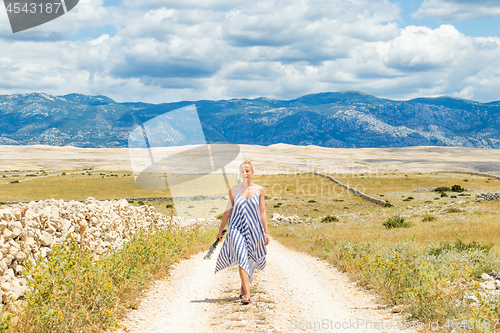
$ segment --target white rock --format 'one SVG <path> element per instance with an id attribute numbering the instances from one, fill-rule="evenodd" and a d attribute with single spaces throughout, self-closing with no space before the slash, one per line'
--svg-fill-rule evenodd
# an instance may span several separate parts
<path id="1" fill-rule="evenodd" d="M 481 277 L 484 281 L 492 281 L 494 280 L 493 277 L 485 273 L 483 273 L 482 272 Z"/>
<path id="2" fill-rule="evenodd" d="M 40 238 L 40 244 L 43 246 L 50 246 L 54 243 L 54 239 L 52 235 L 46 231 L 43 231 L 43 232 Z"/>
<path id="3" fill-rule="evenodd" d="M 495 290 L 496 288 L 495 282 L 491 280 L 489 280 L 480 284 L 481 287 L 485 290 Z"/>
<path id="4" fill-rule="evenodd" d="M 11 231 L 7 228 L 3 231 L 3 235 L 2 233 L 4 239 L 7 240 L 11 239 L 13 234 L 12 231 Z"/>

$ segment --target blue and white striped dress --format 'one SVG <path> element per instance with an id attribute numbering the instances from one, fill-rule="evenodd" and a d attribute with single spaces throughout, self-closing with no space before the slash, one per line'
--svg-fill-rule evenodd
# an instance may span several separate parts
<path id="1" fill-rule="evenodd" d="M 263 226 L 261 222 L 259 196 L 257 191 L 249 200 L 245 199 L 238 193 L 235 195 L 234 202 L 229 220 L 228 231 L 227 235 L 223 243 L 216 262 L 215 273 L 225 268 L 240 265 L 249 275 L 249 282 L 252 282 L 254 270 L 257 268 L 263 271 L 266 265 L 265 255 L 267 254 L 265 244 L 265 234 Z"/>

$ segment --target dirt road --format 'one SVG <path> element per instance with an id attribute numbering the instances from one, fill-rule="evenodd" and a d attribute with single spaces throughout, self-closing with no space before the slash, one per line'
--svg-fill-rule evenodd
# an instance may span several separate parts
<path id="1" fill-rule="evenodd" d="M 370 292 L 359 288 L 335 268 L 327 263 L 305 254 L 289 250 L 272 239 L 268 247 L 267 264 L 265 271 L 256 270 L 251 287 L 252 302 L 248 305 L 242 305 L 238 299 L 240 284 L 237 268 L 233 267 L 214 274 L 215 261 L 219 251 L 215 252 L 211 260 L 203 260 L 203 252 L 175 265 L 168 279 L 157 282 L 146 292 L 146 296 L 136 310 L 131 310 L 126 319 L 120 322 L 120 329 L 113 332 L 169 333 L 174 332 L 330 332 L 398 332 L 407 322 L 399 315 L 391 312 L 390 308 L 378 305 Z M 409 329 L 404 329 L 405 333 L 414 331 Z"/>

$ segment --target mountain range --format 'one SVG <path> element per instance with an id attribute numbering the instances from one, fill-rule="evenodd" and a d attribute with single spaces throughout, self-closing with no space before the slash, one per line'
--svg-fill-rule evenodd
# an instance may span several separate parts
<path id="1" fill-rule="evenodd" d="M 79 94 L 56 96 L 39 93 L 4 95 L 0 96 L 0 145 L 27 145 L 38 144 L 92 148 L 127 147 L 129 134 L 140 124 L 158 116 L 185 106 L 195 105 L 207 143 L 226 142 L 237 144 L 268 145 L 279 143 L 298 145 L 314 145 L 327 147 L 354 148 L 370 147 L 376 148 L 416 146 L 442 146 L 492 148 L 500 148 L 500 101 L 485 103 L 449 97 L 423 98 L 401 101 L 380 98 L 357 91 L 315 93 L 290 100 L 278 100 L 266 98 L 246 99 L 186 101 L 160 104 L 117 102 L 105 96 L 90 96 Z"/>

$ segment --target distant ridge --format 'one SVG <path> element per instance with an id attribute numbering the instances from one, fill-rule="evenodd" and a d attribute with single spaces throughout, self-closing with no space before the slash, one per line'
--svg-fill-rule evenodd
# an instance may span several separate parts
<path id="1" fill-rule="evenodd" d="M 77 94 L 55 96 L 39 93 L 0 95 L 0 144 L 15 145 L 45 144 L 55 146 L 70 146 L 95 148 L 112 147 L 127 147 L 129 133 L 136 127 L 138 122 L 144 122 L 167 112 L 195 103 L 207 143 L 228 142 L 239 144 L 269 145 L 279 143 L 344 148 L 426 146 L 444 146 L 490 148 L 500 148 L 500 101 L 485 103 L 444 96 L 398 101 L 376 97 L 363 92 L 350 90 L 339 92 L 326 92 L 311 94 L 288 100 L 280 100 L 265 98 L 246 99 L 186 101 L 160 104 L 142 103 L 119 103 L 105 96 L 92 96 Z"/>

